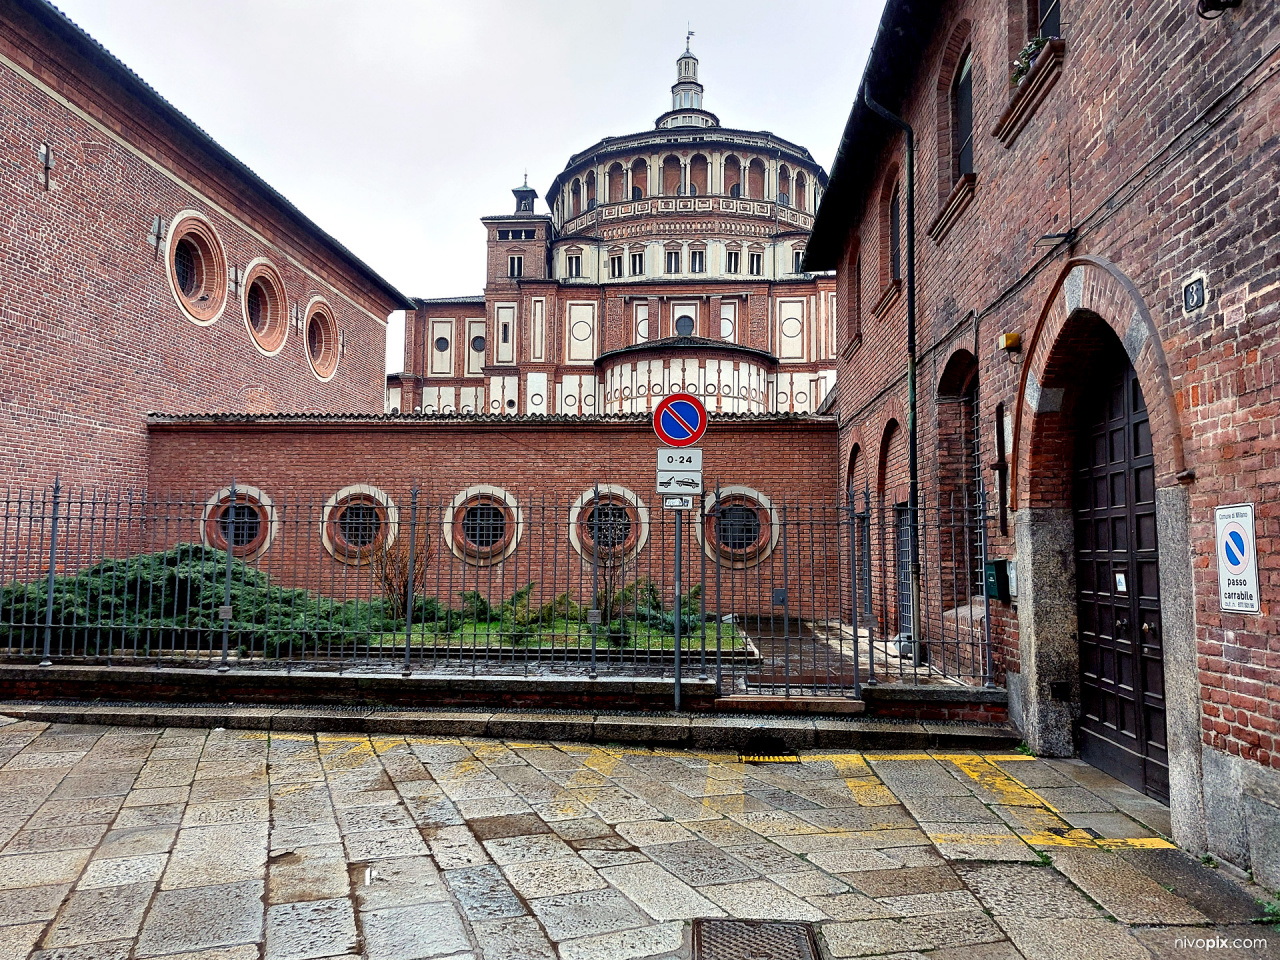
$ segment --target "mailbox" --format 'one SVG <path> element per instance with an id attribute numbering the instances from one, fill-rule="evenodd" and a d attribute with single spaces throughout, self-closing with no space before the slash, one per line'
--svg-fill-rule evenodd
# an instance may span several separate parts
<path id="1" fill-rule="evenodd" d="M 985 565 L 985 593 L 987 597 L 1006 603 L 1010 602 L 1008 560 L 1000 560 L 988 561 Z"/>

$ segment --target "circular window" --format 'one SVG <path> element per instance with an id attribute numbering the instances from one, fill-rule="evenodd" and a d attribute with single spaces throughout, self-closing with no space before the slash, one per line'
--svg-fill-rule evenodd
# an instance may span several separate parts
<path id="1" fill-rule="evenodd" d="M 377 488 L 363 483 L 343 488 L 326 502 L 322 516 L 322 541 L 325 548 L 337 561 L 358 566 L 371 562 L 376 551 L 388 548 L 394 542 L 398 527 L 398 510 L 390 496 Z"/>
<path id="2" fill-rule="evenodd" d="M 337 325 L 331 310 L 325 302 L 315 298 L 308 306 L 306 333 L 308 360 L 315 375 L 322 381 L 330 380 L 336 372 L 340 353 Z"/>
<path id="3" fill-rule="evenodd" d="M 484 336 L 474 336 L 471 341 L 471 350 L 478 353 L 483 353 L 486 346 L 486 342 Z"/>
<path id="4" fill-rule="evenodd" d="M 509 399 L 505 402 L 508 409 L 515 409 L 517 405 L 515 399 Z"/>
<path id="5" fill-rule="evenodd" d="M 785 318 L 780 329 L 783 335 L 788 338 L 795 338 L 801 335 L 802 329 L 802 324 L 800 320 L 794 317 Z"/>
<path id="6" fill-rule="evenodd" d="M 283 282 L 277 270 L 266 261 L 260 260 L 252 262 L 245 275 L 243 308 L 246 325 L 259 351 L 269 356 L 277 355 L 285 344 L 289 327 Z"/>
<path id="7" fill-rule="evenodd" d="M 683 315 L 677 318 L 675 326 L 676 332 L 679 336 L 692 336 L 694 331 L 694 321 L 692 317 L 687 315 Z"/>
<path id="8" fill-rule="evenodd" d="M 445 337 L 437 337 L 434 342 L 434 346 L 437 351 L 443 353 L 447 352 L 449 348 L 449 340 Z"/>
<path id="9" fill-rule="evenodd" d="M 775 517 L 771 501 L 760 493 L 745 486 L 721 487 L 714 495 L 709 495 L 703 521 L 696 529 L 706 555 L 724 566 L 741 569 L 757 565 L 772 553 L 780 533 L 780 526 Z"/>
<path id="10" fill-rule="evenodd" d="M 222 245 L 212 226 L 201 216 L 192 211 L 176 216 L 169 235 L 169 278 L 174 296 L 188 318 L 201 325 L 211 324 L 220 317 L 226 305 L 227 273 Z"/>
<path id="11" fill-rule="evenodd" d="M 647 543 L 649 532 L 649 516 L 647 507 L 633 491 L 617 485 L 605 484 L 584 492 L 574 503 L 569 512 L 569 534 L 571 545 L 582 557 L 609 564 L 622 563 L 633 558 Z"/>
<path id="12" fill-rule="evenodd" d="M 523 526 L 523 517 L 515 499 L 500 488 L 487 485 L 479 485 L 468 489 L 457 495 L 446 509 L 442 525 L 445 539 L 454 555 L 467 562 L 480 566 L 490 566 L 501 562 L 516 549 Z"/>
<path id="13" fill-rule="evenodd" d="M 590 323 L 580 320 L 572 325 L 571 332 L 574 339 L 580 341 L 586 341 L 591 338 L 592 331 L 592 327 Z"/>
<path id="14" fill-rule="evenodd" d="M 271 499 L 256 487 L 237 485 L 234 490 L 226 487 L 206 501 L 202 519 L 202 540 L 206 546 L 220 550 L 230 550 L 233 556 L 246 560 L 253 560 L 265 553 L 277 532 L 279 521 Z"/>
<path id="15" fill-rule="evenodd" d="M 535 393 L 530 397 L 530 401 L 532 405 L 537 406 L 542 405 L 544 397 L 539 393 Z"/>

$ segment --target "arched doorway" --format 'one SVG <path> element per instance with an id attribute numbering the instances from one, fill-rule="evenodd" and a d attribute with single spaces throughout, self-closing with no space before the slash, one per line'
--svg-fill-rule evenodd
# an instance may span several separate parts
<path id="1" fill-rule="evenodd" d="M 1072 511 L 1075 528 L 1075 554 L 1081 705 L 1078 733 L 1081 758 L 1166 804 L 1170 797 L 1157 534 L 1155 469 L 1148 410 L 1134 367 L 1115 336 L 1107 332 L 1093 368 L 1093 382 L 1077 406 Z"/>

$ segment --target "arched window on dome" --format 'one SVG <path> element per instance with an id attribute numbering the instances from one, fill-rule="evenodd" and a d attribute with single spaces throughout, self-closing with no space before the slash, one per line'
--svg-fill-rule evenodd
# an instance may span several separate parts
<path id="1" fill-rule="evenodd" d="M 648 176 L 648 166 L 646 160 L 638 157 L 632 164 L 632 200 L 639 200 L 649 195 Z"/>
<path id="2" fill-rule="evenodd" d="M 729 155 L 724 162 L 723 185 L 723 190 L 726 195 L 733 197 L 741 196 L 742 176 L 742 168 L 741 161 L 734 155 Z"/>
<path id="3" fill-rule="evenodd" d="M 575 177 L 572 183 L 570 193 L 570 218 L 576 217 L 581 213 L 582 207 L 582 188 L 581 181 Z"/>
<path id="4" fill-rule="evenodd" d="M 597 200 L 596 179 L 594 171 L 589 171 L 586 176 L 585 180 L 586 202 L 586 209 L 591 210 L 595 208 L 597 204 Z"/>
<path id="5" fill-rule="evenodd" d="M 797 209 L 803 212 L 807 211 L 807 191 L 808 185 L 807 180 L 802 172 L 797 171 L 795 178 L 795 205 Z"/>
<path id="6" fill-rule="evenodd" d="M 690 170 L 689 174 L 691 195 L 706 195 L 708 191 L 708 181 L 709 171 L 707 158 L 701 154 L 697 154 L 690 161 Z"/>
<path id="7" fill-rule="evenodd" d="M 620 162 L 615 162 L 610 166 L 607 176 L 607 203 L 616 203 L 625 199 L 624 193 L 625 189 L 625 172 Z"/>
<path id="8" fill-rule="evenodd" d="M 787 165 L 784 164 L 779 167 L 778 178 L 778 201 L 781 205 L 786 206 L 790 205 L 791 185 L 791 177 L 789 169 Z"/>
<path id="9" fill-rule="evenodd" d="M 747 190 L 747 196 L 752 199 L 765 199 L 765 166 L 759 158 L 753 158 L 748 167 Z"/>
<path id="10" fill-rule="evenodd" d="M 682 170 L 680 160 L 674 155 L 669 155 L 664 160 L 662 166 L 662 196 L 676 196 L 682 194 Z"/>

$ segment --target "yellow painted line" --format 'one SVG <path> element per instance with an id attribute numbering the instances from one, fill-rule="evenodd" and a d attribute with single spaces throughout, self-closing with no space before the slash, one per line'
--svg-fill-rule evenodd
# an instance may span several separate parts
<path id="1" fill-rule="evenodd" d="M 1112 839 L 1100 838 L 1094 841 L 1100 846 L 1110 849 L 1126 848 L 1135 849 L 1176 849 L 1176 844 L 1159 837 L 1149 838 L 1116 838 Z"/>
<path id="2" fill-rule="evenodd" d="M 952 756 L 949 760 L 982 787 L 998 795 L 1000 804 L 1010 806 L 1040 806 L 1053 809 L 1045 800 L 1025 785 L 982 757 L 978 756 Z"/>

